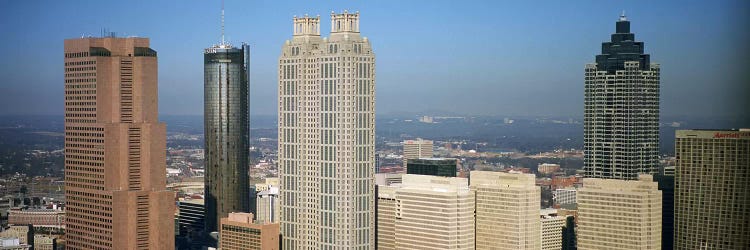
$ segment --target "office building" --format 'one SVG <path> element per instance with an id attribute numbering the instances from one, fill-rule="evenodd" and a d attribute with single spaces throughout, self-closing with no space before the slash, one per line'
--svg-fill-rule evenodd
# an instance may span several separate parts
<path id="1" fill-rule="evenodd" d="M 203 199 L 196 199 L 192 200 L 182 200 L 178 202 L 178 209 L 179 209 L 177 217 L 178 225 L 178 234 L 188 240 L 193 248 L 200 248 L 204 241 L 205 231 L 205 205 Z"/>
<path id="2" fill-rule="evenodd" d="M 284 249 L 372 249 L 374 245 L 374 210 L 375 98 L 375 56 L 368 39 L 360 35 L 359 24 L 359 13 L 331 13 L 331 34 L 327 39 L 320 36 L 320 17 L 294 17 L 293 38 L 284 43 L 279 61 L 278 127 L 281 213 L 281 227 Z"/>
<path id="3" fill-rule="evenodd" d="M 660 71 L 659 64 L 650 64 L 650 55 L 644 53 L 644 43 L 635 40 L 635 36 L 630 30 L 630 23 L 623 14 L 616 23 L 616 33 L 611 35 L 611 41 L 602 43 L 602 54 L 596 56 L 596 63 L 586 65 L 585 72 L 584 131 L 584 163 L 585 177 L 632 180 L 636 180 L 641 173 L 657 174 L 659 164 L 659 107 Z"/>
<path id="4" fill-rule="evenodd" d="M 55 237 L 44 235 L 34 235 L 34 239 L 33 248 L 35 250 L 56 250 L 57 244 L 57 238 Z"/>
<path id="5" fill-rule="evenodd" d="M 420 175 L 408 175 L 403 175 L 403 183 L 395 185 L 392 189 L 385 187 L 379 201 L 382 206 L 378 209 L 379 222 L 383 222 L 379 227 L 379 234 L 384 236 L 378 245 L 378 249 L 386 249 L 390 246 L 396 247 L 392 249 L 474 249 L 474 196 L 468 186 L 468 179 L 464 178 Z M 395 215 L 385 214 L 394 210 Z M 393 229 L 393 234 L 387 231 Z M 389 220 L 393 219 L 393 225 Z"/>
<path id="6" fill-rule="evenodd" d="M 377 185 L 376 188 L 377 192 L 376 207 L 376 236 L 375 249 L 384 250 L 392 250 L 396 249 L 395 233 L 396 213 L 396 195 L 395 193 L 398 188 L 398 184 L 393 186 L 387 185 Z"/>
<path id="7" fill-rule="evenodd" d="M 576 199 L 576 195 L 577 189 L 573 187 L 568 188 L 556 189 L 552 191 L 554 204 L 563 205 L 570 204 L 574 204 L 577 202 Z"/>
<path id="8" fill-rule="evenodd" d="M 18 238 L 16 238 L 0 237 L 0 250 L 27 250 L 31 249 L 31 245 L 23 243 L 22 244 Z"/>
<path id="9" fill-rule="evenodd" d="M 254 223 L 252 214 L 248 213 L 229 213 L 227 218 L 221 218 L 220 223 L 219 249 L 226 250 L 279 250 L 279 223 Z"/>
<path id="10" fill-rule="evenodd" d="M 554 173 L 560 170 L 560 165 L 558 164 L 544 163 L 538 165 L 538 172 L 542 174 L 549 174 Z"/>
<path id="11" fill-rule="evenodd" d="M 420 138 L 414 140 L 407 140 L 403 142 L 403 166 L 407 169 L 408 159 L 433 158 L 433 141 L 429 140 L 424 140 Z"/>
<path id="12" fill-rule="evenodd" d="M 280 183 L 279 182 L 279 178 L 266 178 L 264 183 L 259 183 L 255 184 L 255 188 L 257 192 L 265 191 L 270 189 L 272 187 L 279 187 Z"/>
<path id="13" fill-rule="evenodd" d="M 268 190 L 260 191 L 257 195 L 257 209 L 258 214 L 256 216 L 257 221 L 261 223 L 279 223 L 280 212 L 279 187 L 270 187 Z"/>
<path id="14" fill-rule="evenodd" d="M 407 174 L 430 175 L 436 176 L 453 177 L 457 177 L 458 168 L 458 164 L 457 159 L 449 158 L 421 158 L 417 159 L 407 159 Z"/>
<path id="15" fill-rule="evenodd" d="M 65 211 L 61 209 L 48 209 L 13 209 L 8 212 L 8 223 L 14 225 L 21 225 L 32 224 L 36 227 L 61 228 L 65 228 Z"/>
<path id="16" fill-rule="evenodd" d="M 0 238 L 13 238 L 18 239 L 20 244 L 24 244 L 31 245 L 33 244 L 33 240 L 34 234 L 32 225 L 14 225 L 1 229 L 4 231 L 0 231 Z"/>
<path id="17" fill-rule="evenodd" d="M 248 94 L 249 74 L 249 45 L 243 43 L 240 49 L 224 41 L 222 29 L 222 42 L 204 50 L 204 127 L 206 172 L 205 177 L 205 207 L 206 215 L 205 220 L 207 233 L 218 230 L 219 218 L 225 217 L 232 212 L 250 212 L 250 201 L 248 168 L 249 164 L 249 98 Z"/>
<path id="18" fill-rule="evenodd" d="M 583 179 L 583 187 L 579 189 L 577 194 L 578 202 L 577 245 L 579 249 L 661 249 L 662 203 L 662 192 L 658 190 L 658 184 L 654 182 L 651 175 L 641 175 L 639 180 L 626 180 L 587 178 Z"/>
<path id="19" fill-rule="evenodd" d="M 402 183 L 402 178 L 404 174 L 402 173 L 379 173 L 375 174 L 375 184 L 379 186 L 386 186 L 394 184 Z"/>
<path id="20" fill-rule="evenodd" d="M 65 157 L 66 249 L 174 249 L 174 193 L 166 190 L 166 125 L 158 121 L 157 52 L 150 48 L 148 38 L 121 38 L 113 37 L 69 39 L 64 41 L 65 85 Z"/>
<path id="21" fill-rule="evenodd" d="M 484 171 L 470 171 L 470 185 L 476 196 L 476 246 L 477 250 L 486 249 L 541 249 L 541 225 L 540 218 L 541 188 L 535 185 L 535 175 L 531 174 L 494 172 Z"/>
<path id="22" fill-rule="evenodd" d="M 738 130 L 677 130 L 676 135 L 676 155 L 677 161 L 674 196 L 675 203 L 674 212 L 674 249 L 750 249 L 750 224 L 748 220 L 750 216 L 750 194 L 747 189 L 750 185 L 750 129 Z"/>
<path id="23" fill-rule="evenodd" d="M 675 201 L 674 197 L 675 185 L 675 175 L 670 175 L 658 174 L 654 175 L 654 179 L 658 184 L 658 188 L 662 193 L 662 249 L 674 249 L 674 215 Z"/>
<path id="24" fill-rule="evenodd" d="M 540 211 L 541 231 L 541 250 L 560 250 L 562 247 L 562 235 L 563 229 L 566 224 L 566 216 L 559 216 L 556 209 L 543 209 Z"/>

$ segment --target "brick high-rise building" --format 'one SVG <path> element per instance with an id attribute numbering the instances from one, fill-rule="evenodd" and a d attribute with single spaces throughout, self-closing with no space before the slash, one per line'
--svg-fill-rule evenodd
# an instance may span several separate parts
<path id="1" fill-rule="evenodd" d="M 659 164 L 659 97 L 660 69 L 659 64 L 650 64 L 650 54 L 644 54 L 644 43 L 635 41 L 635 35 L 630 32 L 630 23 L 623 14 L 616 24 L 616 33 L 611 35 L 611 41 L 602 43 L 602 54 L 596 56 L 596 63 L 586 65 L 585 72 L 584 133 L 584 168 L 586 177 L 615 179 L 636 180 L 640 173 L 657 174 Z"/>
<path id="2" fill-rule="evenodd" d="M 64 41 L 65 84 L 65 179 L 66 211 L 66 249 L 174 249 L 174 193 L 165 190 L 166 175 L 165 164 L 166 145 L 165 136 L 166 125 L 158 120 L 157 53 L 149 47 L 149 38 L 129 38 L 104 37 L 71 39 Z"/>
<path id="3" fill-rule="evenodd" d="M 674 185 L 674 249 L 750 249 L 750 225 L 748 221 L 750 217 L 750 194 L 747 189 L 750 185 L 750 129 L 738 130 L 677 130 L 676 135 L 676 145 L 675 150 L 677 161 L 676 173 Z"/>
<path id="4" fill-rule="evenodd" d="M 287 249 L 374 249 L 374 235 L 375 93 L 375 56 L 367 38 L 361 36 L 359 29 L 359 13 L 331 13 L 331 33 L 329 38 L 321 38 L 319 29 L 320 17 L 294 17 L 293 38 L 284 43 L 279 61 L 278 130 L 279 137 L 278 158 L 280 185 L 282 246 Z"/>

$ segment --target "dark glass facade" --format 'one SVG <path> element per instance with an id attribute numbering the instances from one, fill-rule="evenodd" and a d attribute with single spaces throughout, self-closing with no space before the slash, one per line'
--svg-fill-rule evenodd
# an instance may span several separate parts
<path id="1" fill-rule="evenodd" d="M 430 175 L 434 176 L 455 177 L 457 176 L 457 159 L 422 159 L 411 159 L 407 160 L 407 174 Z"/>
<path id="2" fill-rule="evenodd" d="M 666 250 L 670 250 L 674 248 L 674 202 L 675 180 L 674 176 L 659 174 L 654 176 L 654 180 L 658 182 L 658 187 L 662 192 L 662 249 Z"/>
<path id="3" fill-rule="evenodd" d="M 248 77 L 249 46 L 243 45 L 241 49 L 226 45 L 220 45 L 204 50 L 204 127 L 206 171 L 205 184 L 206 232 L 217 231 L 220 218 L 225 217 L 231 212 L 249 212 L 250 208 L 248 179 L 249 151 L 249 117 Z"/>
<path id="4" fill-rule="evenodd" d="M 644 42 L 635 41 L 635 35 L 630 32 L 630 22 L 623 17 L 618 21 L 616 23 L 616 33 L 611 35 L 611 41 L 602 43 L 602 54 L 596 56 L 597 70 L 600 71 L 606 71 L 609 73 L 614 73 L 618 70 L 625 70 L 625 61 L 638 61 L 641 70 L 648 70 L 650 65 L 650 55 L 644 53 Z"/>

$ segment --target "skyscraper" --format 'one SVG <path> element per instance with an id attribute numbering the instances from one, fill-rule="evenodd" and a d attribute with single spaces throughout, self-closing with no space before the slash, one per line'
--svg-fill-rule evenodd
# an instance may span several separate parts
<path id="1" fill-rule="evenodd" d="M 476 249 L 540 249 L 542 236 L 541 231 L 542 227 L 540 219 L 540 207 L 541 191 L 540 187 L 535 185 L 535 176 L 531 174 L 493 172 L 485 171 L 471 171 L 470 178 L 470 186 L 476 197 Z"/>
<path id="2" fill-rule="evenodd" d="M 750 194 L 747 189 L 750 184 L 750 129 L 738 130 L 677 130 L 676 135 L 676 153 L 677 163 L 674 189 L 674 243 L 675 249 L 750 249 L 750 225 L 747 220 L 750 216 Z"/>
<path id="3" fill-rule="evenodd" d="M 659 95 L 660 69 L 658 64 L 651 64 L 649 55 L 644 53 L 644 43 L 635 41 L 635 35 L 630 32 L 630 23 L 623 14 L 616 24 L 616 33 L 611 35 L 611 41 L 602 43 L 602 54 L 596 56 L 596 63 L 586 65 L 585 72 L 584 149 L 584 168 L 586 177 L 636 180 L 640 173 L 654 174 L 658 173 L 659 133 Z"/>
<path id="4" fill-rule="evenodd" d="M 578 192 L 578 227 L 576 231 L 578 249 L 584 250 L 589 249 L 661 249 L 662 215 L 662 194 L 657 184 L 650 175 L 641 175 L 639 180 L 626 180 L 587 178 L 583 179 L 583 186 Z"/>
<path id="5" fill-rule="evenodd" d="M 375 57 L 368 39 L 360 36 L 359 25 L 359 13 L 344 12 L 340 14 L 331 13 L 331 33 L 329 38 L 320 38 L 320 17 L 294 17 L 293 38 L 284 43 L 279 61 L 279 154 L 282 244 L 285 249 L 374 249 L 374 180 L 375 110 Z"/>
<path id="6" fill-rule="evenodd" d="M 417 159 L 407 159 L 407 174 L 431 175 L 435 176 L 456 177 L 458 169 L 458 159 L 452 158 L 421 158 Z"/>
<path id="7" fill-rule="evenodd" d="M 157 52 L 150 48 L 148 38 L 127 38 L 104 37 L 94 38 L 69 39 L 64 41 L 65 85 L 65 178 L 66 210 L 66 245 L 68 249 L 174 249 L 174 193 L 165 190 L 166 174 L 166 126 L 158 120 Z"/>
<path id="8" fill-rule="evenodd" d="M 249 62 L 249 45 L 243 44 L 239 49 L 223 41 L 223 36 L 221 43 L 205 49 L 204 54 L 204 127 L 206 171 L 205 182 L 206 232 L 218 231 L 219 218 L 227 217 L 230 212 L 250 212 L 249 178 L 248 174 L 249 156 L 249 122 L 248 113 L 249 103 L 248 90 L 249 76 L 248 72 Z"/>

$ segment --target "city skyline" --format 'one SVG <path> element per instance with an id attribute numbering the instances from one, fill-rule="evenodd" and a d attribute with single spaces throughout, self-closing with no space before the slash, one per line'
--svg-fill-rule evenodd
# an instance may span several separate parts
<path id="1" fill-rule="evenodd" d="M 285 17 L 310 13 L 325 13 L 346 9 L 363 11 L 371 22 L 363 26 L 385 49 L 381 56 L 378 114 L 389 114 L 403 111 L 517 115 L 562 115 L 581 116 L 580 65 L 590 62 L 590 55 L 596 53 L 598 41 L 603 40 L 612 28 L 610 24 L 624 8 L 641 40 L 648 41 L 646 50 L 659 52 L 652 61 L 669 66 L 662 77 L 662 115 L 728 116 L 748 118 L 737 107 L 747 106 L 743 95 L 747 87 L 740 84 L 743 74 L 741 67 L 747 59 L 735 56 L 747 50 L 748 32 L 744 32 L 743 2 L 726 1 L 718 3 L 693 3 L 671 9 L 662 15 L 669 3 L 630 2 L 618 5 L 597 3 L 581 4 L 588 15 L 581 15 L 576 5 L 557 3 L 536 6 L 514 3 L 475 3 L 464 5 L 442 2 L 431 3 L 425 10 L 415 11 L 421 2 L 412 2 L 395 9 L 395 2 L 345 4 L 334 2 L 322 5 L 281 3 L 267 4 L 227 2 L 227 30 L 231 41 L 249 41 L 252 50 L 257 51 L 251 71 L 251 114 L 273 114 L 275 109 L 274 54 L 283 38 Z M 207 45 L 219 41 L 219 3 L 178 4 L 161 16 L 150 10 L 139 10 L 144 20 L 126 24 L 119 21 L 125 13 L 106 16 L 96 13 L 103 8 L 136 8 L 115 3 L 94 3 L 69 12 L 84 11 L 96 14 L 86 18 L 65 17 L 69 24 L 59 28 L 53 21 L 59 15 L 46 10 L 69 7 L 47 2 L 22 5 L 4 1 L 2 10 L 14 10 L 1 18 L 11 25 L 0 27 L 9 37 L 0 46 L 8 51 L 7 58 L 23 58 L 0 70 L 7 77 L 0 87 L 3 102 L 23 103 L 19 109 L 0 108 L 0 114 L 61 114 L 61 89 L 53 84 L 61 80 L 61 68 L 52 66 L 30 77 L 22 68 L 32 65 L 52 65 L 51 52 L 60 44 L 42 44 L 34 38 L 40 36 L 66 38 L 87 34 L 96 35 L 103 26 L 125 35 L 136 30 L 158 42 L 153 46 L 161 51 L 162 65 L 160 80 L 166 88 L 160 88 L 161 114 L 201 114 L 200 58 L 193 55 Z M 37 45 L 40 49 L 32 51 L 9 49 L 20 44 Z M 396 28 L 400 20 L 407 20 L 420 29 Z M 690 39 L 691 43 L 673 43 L 674 37 Z M 396 39 L 405 35 L 426 39 Z M 702 60 L 682 60 L 688 54 Z M 426 87 L 432 89 L 427 93 L 415 93 Z M 686 98 L 703 102 L 681 102 Z M 404 97 L 412 97 L 416 102 L 411 103 Z M 438 41 L 424 44 L 427 38 Z M 156 9 L 166 3 L 154 3 Z M 555 37 L 555 47 L 548 45 Z M 712 67 L 702 67 L 708 61 Z"/>

